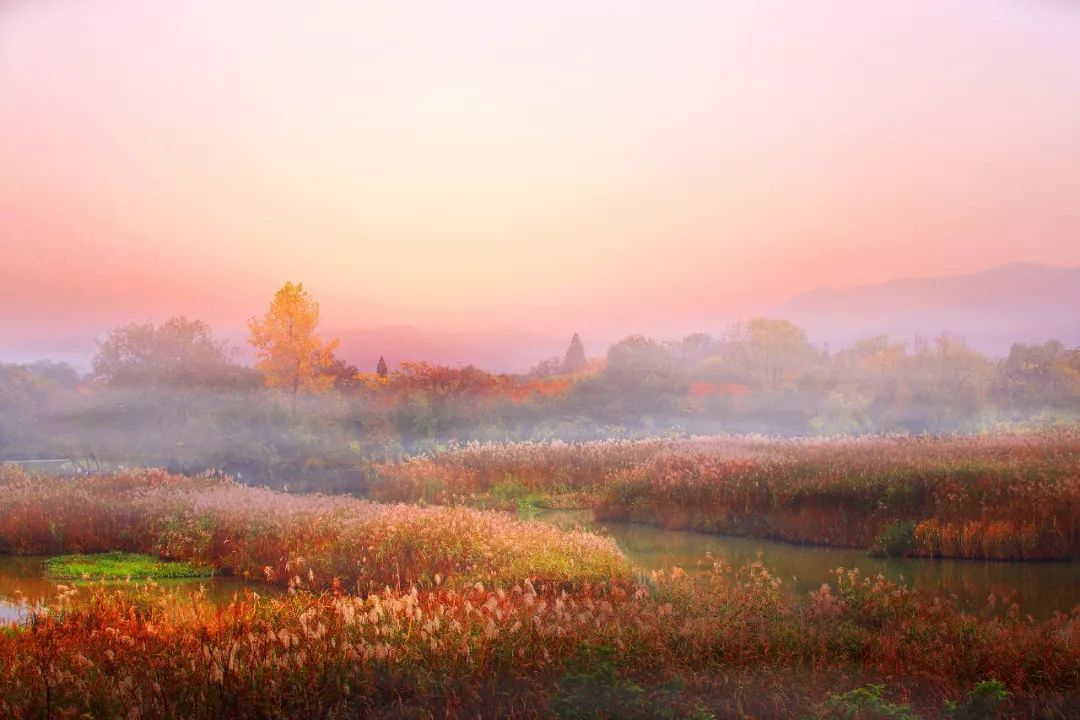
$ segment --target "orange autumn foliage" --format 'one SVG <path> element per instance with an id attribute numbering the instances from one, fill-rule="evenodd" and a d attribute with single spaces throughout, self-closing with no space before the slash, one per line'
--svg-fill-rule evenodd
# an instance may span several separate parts
<path id="1" fill-rule="evenodd" d="M 325 372 L 333 360 L 333 353 L 338 344 L 337 339 L 325 343 L 316 332 L 319 319 L 319 306 L 304 289 L 302 283 L 287 282 L 275 295 L 269 308 L 262 318 L 250 318 L 249 323 L 250 335 L 249 342 L 255 348 L 258 360 L 255 367 L 264 375 L 268 386 L 282 388 L 295 395 L 301 390 L 320 392 L 328 390 L 333 384 L 334 378 Z"/>

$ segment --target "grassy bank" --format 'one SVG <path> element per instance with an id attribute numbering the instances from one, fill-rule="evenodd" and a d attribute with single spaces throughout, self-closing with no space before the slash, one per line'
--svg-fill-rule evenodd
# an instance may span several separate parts
<path id="1" fill-rule="evenodd" d="M 372 490 L 374 497 L 500 506 L 499 494 L 531 497 L 536 504 L 575 501 L 594 510 L 598 519 L 647 523 L 668 528 L 765 537 L 803 543 L 864 548 L 900 555 L 1027 560 L 1080 558 L 1080 434 L 1076 430 L 1038 433 L 937 438 L 887 437 L 835 440 L 773 440 L 761 438 L 716 438 L 580 443 L 477 445 L 381 466 Z"/>
<path id="2" fill-rule="evenodd" d="M 543 523 L 520 522 L 500 513 L 461 508 L 424 508 L 401 505 L 383 505 L 341 496 L 300 496 L 241 486 L 220 477 L 184 477 L 153 470 L 74 479 L 33 475 L 10 469 L 0 469 L 0 553 L 22 555 L 119 552 L 147 554 L 159 559 L 181 561 L 214 568 L 217 573 L 317 590 L 342 585 L 354 591 L 413 586 L 432 587 L 440 582 L 511 582 L 526 579 L 551 583 L 604 582 L 628 576 L 630 569 L 613 541 L 587 533 L 564 533 Z"/>

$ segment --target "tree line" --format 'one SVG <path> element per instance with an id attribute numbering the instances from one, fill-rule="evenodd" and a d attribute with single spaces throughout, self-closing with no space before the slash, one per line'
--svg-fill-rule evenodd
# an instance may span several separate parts
<path id="1" fill-rule="evenodd" d="M 1006 358 L 989 358 L 956 338 L 944 336 L 905 344 L 884 337 L 870 338 L 835 352 L 811 344 L 804 331 L 786 320 L 759 318 L 736 324 L 720 337 L 696 333 L 671 343 L 633 335 L 613 344 L 603 357 L 589 359 L 576 333 L 563 355 L 542 360 L 526 374 L 494 374 L 472 366 L 454 368 L 415 361 L 391 369 L 381 356 L 372 371 L 362 370 L 336 355 L 337 341 L 319 336 L 319 305 L 300 284 L 287 283 L 276 293 L 265 314 L 248 321 L 255 366 L 239 363 L 236 350 L 216 337 L 207 322 L 182 317 L 118 327 L 100 341 L 87 377 L 62 363 L 0 364 L 0 459 L 69 458 L 80 466 L 151 465 L 182 471 L 219 469 L 275 484 L 308 484 L 343 489 L 362 484 L 368 462 L 468 440 L 589 439 L 666 434 L 745 433 L 828 435 L 891 432 L 970 432 L 1005 424 L 1072 423 L 1080 416 L 1080 350 L 1055 342 L 1014 345 Z"/>

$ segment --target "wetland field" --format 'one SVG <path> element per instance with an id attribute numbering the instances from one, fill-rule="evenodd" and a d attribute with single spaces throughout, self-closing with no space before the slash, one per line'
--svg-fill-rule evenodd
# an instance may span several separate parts
<path id="1" fill-rule="evenodd" d="M 0 692 L 0 711 L 10 717 L 63 717 L 78 709 L 95 717 L 271 717 L 484 716 L 553 717 L 893 717 L 1074 716 L 1080 708 L 1080 564 L 1074 559 L 1077 444 L 1069 432 L 977 437 L 795 441 L 731 438 L 594 443 L 474 445 L 385 464 L 366 498 L 288 493 L 245 486 L 220 475 L 181 476 L 150 470 L 73 477 L 0 468 L 0 664 L 9 680 Z M 1026 540 L 1006 544 L 989 530 L 1001 526 L 1033 529 Z M 959 528 L 953 546 L 928 542 L 927 527 Z M 767 524 L 739 524 L 738 510 L 769 519 Z M 671 515 L 672 497 L 680 497 L 694 512 Z M 862 504 L 863 521 L 844 524 Z M 891 537 L 899 523 L 912 531 Z"/>

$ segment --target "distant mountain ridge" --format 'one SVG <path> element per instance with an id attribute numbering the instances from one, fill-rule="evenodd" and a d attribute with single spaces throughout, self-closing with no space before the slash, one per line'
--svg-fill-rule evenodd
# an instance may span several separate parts
<path id="1" fill-rule="evenodd" d="M 970 274 L 902 279 L 841 289 L 822 287 L 794 296 L 771 314 L 788 319 L 805 328 L 813 341 L 841 348 L 861 338 L 883 335 L 910 343 L 918 335 L 931 337 L 944 333 L 960 337 L 981 351 L 1003 356 L 1014 342 L 1042 342 L 1055 338 L 1071 346 L 1080 345 L 1080 267 L 1066 268 L 1018 262 Z"/>

